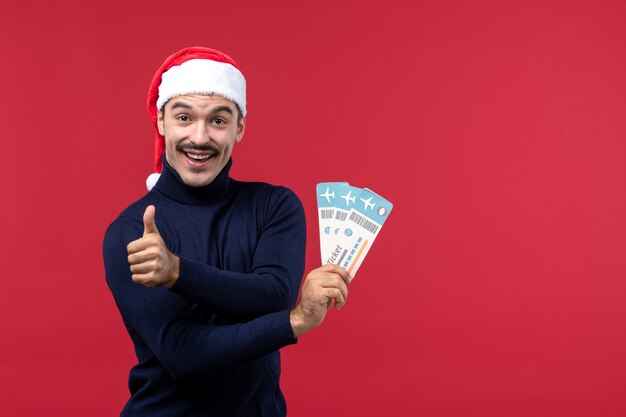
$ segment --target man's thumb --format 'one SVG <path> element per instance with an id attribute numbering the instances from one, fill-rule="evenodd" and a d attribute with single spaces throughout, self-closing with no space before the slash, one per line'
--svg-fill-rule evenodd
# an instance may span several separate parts
<path id="1" fill-rule="evenodd" d="M 159 233 L 155 223 L 155 210 L 156 212 L 155 206 L 149 205 L 146 209 L 143 216 L 144 230 L 144 236 L 150 233 Z"/>

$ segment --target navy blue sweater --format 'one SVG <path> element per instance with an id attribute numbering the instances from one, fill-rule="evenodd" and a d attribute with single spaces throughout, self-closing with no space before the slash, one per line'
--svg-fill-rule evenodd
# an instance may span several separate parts
<path id="1" fill-rule="evenodd" d="M 279 348 L 295 342 L 289 319 L 289 311 L 295 304 L 304 267 L 305 239 L 305 221 L 302 206 L 295 194 L 283 187 L 236 181 L 229 177 L 232 160 L 209 186 L 198 188 L 187 187 L 164 159 L 163 173 L 153 190 L 123 211 L 106 231 L 103 248 L 106 278 L 134 346 L 138 362 L 130 371 L 129 382 L 131 397 L 122 412 L 122 416 L 285 416 L 285 402 L 279 387 L 280 365 Z M 155 223 L 168 248 L 180 258 L 180 277 L 172 290 L 161 287 L 148 288 L 132 282 L 125 246 L 143 235 L 143 212 L 150 203 L 156 207 Z"/>

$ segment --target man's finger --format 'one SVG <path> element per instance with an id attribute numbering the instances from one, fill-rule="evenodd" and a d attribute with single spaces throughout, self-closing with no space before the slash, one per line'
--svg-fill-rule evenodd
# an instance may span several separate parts
<path id="1" fill-rule="evenodd" d="M 144 263 L 130 265 L 130 270 L 132 274 L 146 274 L 153 271 L 155 266 L 151 263 L 144 262 Z"/>
<path id="2" fill-rule="evenodd" d="M 143 216 L 144 230 L 143 237 L 150 233 L 159 233 L 155 223 L 155 208 L 153 205 L 149 205 L 146 209 Z"/>
<path id="3" fill-rule="evenodd" d="M 131 278 L 134 283 L 137 284 L 151 287 L 152 286 L 157 286 L 158 284 L 154 282 L 152 275 L 153 274 L 147 274 L 143 273 L 145 274 L 133 274 Z"/>
<path id="4" fill-rule="evenodd" d="M 336 272 L 328 272 L 321 276 L 320 275 L 319 285 L 324 288 L 334 288 L 338 289 L 347 297 L 348 290 L 348 286 L 347 275 L 341 275 Z"/>
<path id="5" fill-rule="evenodd" d="M 131 242 L 127 246 L 127 251 L 129 255 L 141 252 L 152 246 L 156 244 L 154 239 L 153 239 L 143 237 Z"/>
<path id="6" fill-rule="evenodd" d="M 327 304 L 327 310 L 331 307 L 333 300 L 335 303 L 335 307 L 338 311 L 344 306 L 347 300 L 347 294 L 339 289 L 327 289 L 327 297 L 329 298 L 329 302 Z"/>
<path id="7" fill-rule="evenodd" d="M 330 263 L 323 266 L 320 269 L 325 272 L 330 272 L 335 273 L 341 276 L 342 280 L 347 284 L 351 283 L 352 278 L 348 272 L 348 271 L 338 265 Z"/>

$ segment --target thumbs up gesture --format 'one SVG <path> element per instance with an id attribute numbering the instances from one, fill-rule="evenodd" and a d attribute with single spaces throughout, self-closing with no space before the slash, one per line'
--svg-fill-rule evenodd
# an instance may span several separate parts
<path id="1" fill-rule="evenodd" d="M 127 247 L 129 264 L 132 275 L 132 279 L 135 283 L 147 286 L 164 286 L 170 289 L 176 282 L 179 275 L 179 258 L 169 251 L 157 229 L 155 221 L 155 207 L 151 205 L 146 208 L 143 216 L 144 230 L 142 237 L 129 243 Z"/>

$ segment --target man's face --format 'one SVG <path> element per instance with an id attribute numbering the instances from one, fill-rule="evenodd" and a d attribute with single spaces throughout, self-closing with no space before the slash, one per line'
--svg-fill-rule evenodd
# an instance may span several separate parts
<path id="1" fill-rule="evenodd" d="M 177 172 L 186 184 L 193 187 L 200 187 L 210 184 L 222 170 L 229 160 L 235 143 L 239 142 L 243 136 L 245 128 L 245 118 L 238 122 L 239 110 L 234 102 L 217 95 L 190 94 L 175 97 L 168 101 L 158 116 L 157 121 L 159 132 L 165 137 L 166 157 L 167 161 Z"/>

